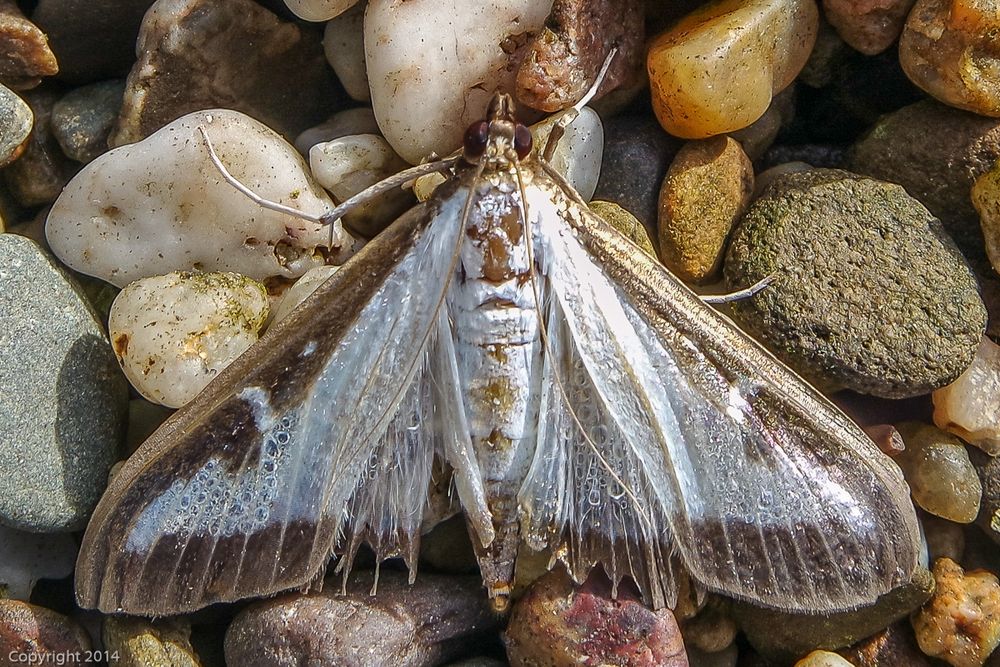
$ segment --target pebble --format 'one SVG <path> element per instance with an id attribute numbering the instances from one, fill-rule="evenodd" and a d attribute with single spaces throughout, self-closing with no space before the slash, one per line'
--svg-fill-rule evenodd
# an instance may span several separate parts
<path id="1" fill-rule="evenodd" d="M 987 536 L 995 542 L 1000 544 L 1000 458 L 976 451 L 971 451 L 970 458 L 981 481 L 983 489 L 980 512 L 976 520 L 977 524 Z"/>
<path id="2" fill-rule="evenodd" d="M 0 657 L 5 665 L 36 665 L 55 664 L 54 656 L 80 655 L 80 664 L 85 651 L 91 651 L 92 645 L 87 632 L 75 621 L 64 615 L 43 607 L 16 600 L 0 599 Z"/>
<path id="3" fill-rule="evenodd" d="M 979 512 L 982 488 L 964 445 L 957 437 L 946 433 L 935 427 L 917 422 L 903 422 L 896 426 L 905 443 L 905 450 L 893 458 L 901 469 L 917 504 L 931 514 L 959 523 L 971 523 Z"/>
<path id="4" fill-rule="evenodd" d="M 376 134 L 361 134 L 341 137 L 314 145 L 309 152 L 309 163 L 311 172 L 316 181 L 332 195 L 335 201 L 341 202 L 409 166 L 392 148 L 385 139 Z M 386 227 L 415 203 L 412 193 L 402 188 L 394 188 L 359 207 L 342 218 L 343 223 L 353 232 L 363 237 L 372 238 Z"/>
<path id="5" fill-rule="evenodd" d="M 932 100 L 926 100 L 906 107 L 882 117 L 868 133 L 853 146 L 846 167 L 852 171 L 899 184 L 941 220 L 948 232 L 967 256 L 974 257 L 982 254 L 983 243 L 979 220 L 969 195 L 970 189 L 976 179 L 991 168 L 1000 157 L 1000 122 L 946 106 Z"/>
<path id="6" fill-rule="evenodd" d="M 324 57 L 319 37 L 295 24 L 282 21 L 252 0 L 159 0 L 144 17 L 136 48 L 141 57 L 130 72 L 117 125 L 110 139 L 111 147 L 139 141 L 185 114 L 200 110 L 221 107 L 246 113 L 285 136 L 292 137 L 328 116 L 337 100 L 335 80 Z"/>
<path id="7" fill-rule="evenodd" d="M 33 114 L 28 104 L 6 86 L 0 85 L 0 169 L 18 158 L 25 150 L 28 138 L 33 126 Z"/>
<path id="8" fill-rule="evenodd" d="M 323 283 L 337 271 L 338 267 L 334 266 L 319 266 L 309 270 L 292 285 L 284 294 L 274 311 L 271 323 L 272 325 L 282 320 L 289 315 L 310 295 Z"/>
<path id="9" fill-rule="evenodd" d="M 592 86 L 607 56 L 614 47 L 617 51 L 597 92 L 595 99 L 619 87 L 628 88 L 637 80 L 644 52 L 643 10 L 641 0 L 556 0 L 541 32 L 534 36 L 518 69 L 515 95 L 518 102 L 532 108 L 548 112 L 557 111 L 571 106 L 581 99 Z"/>
<path id="10" fill-rule="evenodd" d="M 41 579 L 62 579 L 73 573 L 78 547 L 74 538 L 67 534 L 58 534 L 46 535 L 20 531 L 0 525 L 0 599 L 5 598 L 28 600 L 37 581 Z"/>
<path id="11" fill-rule="evenodd" d="M 0 412 L 4 417 L 0 422 L 0 524 L 35 532 L 60 532 L 81 530 L 105 487 L 108 471 L 117 458 L 117 450 L 124 431 L 127 389 L 102 328 L 79 293 L 49 257 L 31 240 L 11 234 L 1 234 L 0 241 L 0 349 L 5 350 L 0 360 Z"/>
<path id="12" fill-rule="evenodd" d="M 794 667 L 852 667 L 851 663 L 838 654 L 827 651 L 819 650 L 810 653 L 800 660 L 795 663 Z"/>
<path id="13" fill-rule="evenodd" d="M 173 273 L 141 279 L 125 286 L 112 305 L 108 326 L 113 348 L 125 375 L 142 396 L 153 402 L 175 408 L 181 407 L 192 399 L 220 372 L 255 342 L 268 314 L 267 292 L 260 283 L 236 273 Z"/>
<path id="14" fill-rule="evenodd" d="M 1000 402 L 1000 347 L 987 338 L 983 336 L 970 366 L 951 384 L 933 392 L 932 396 L 934 407 L 933 420 L 939 428 L 957 435 L 967 442 L 994 456 L 1000 455 L 1000 411 L 996 410 Z"/>
<path id="15" fill-rule="evenodd" d="M 683 281 L 698 284 L 715 281 L 718 277 L 728 235 L 749 204 L 754 182 L 753 166 L 737 141 L 729 137 L 721 136 L 705 140 L 689 142 L 682 147 L 669 168 L 659 193 L 658 246 L 664 265 Z"/>
<path id="16" fill-rule="evenodd" d="M 1000 3 L 996 0 L 916 0 L 900 38 L 899 61 L 907 75 L 916 85 L 945 104 L 989 116 L 1000 117 L 1000 53 L 997 49 L 997 36 L 1000 31 Z"/>
<path id="17" fill-rule="evenodd" d="M 833 650 L 851 645 L 908 616 L 930 598 L 935 586 L 934 577 L 926 568 L 918 567 L 909 583 L 892 590 L 877 600 L 875 604 L 855 610 L 817 615 L 799 615 L 761 608 L 742 602 L 733 603 L 733 616 L 749 642 L 764 658 L 779 664 L 789 663 L 815 649 Z"/>
<path id="18" fill-rule="evenodd" d="M 655 120 L 642 116 L 619 115 L 605 122 L 605 142 L 599 180 L 593 198 L 613 202 L 632 213 L 655 238 L 659 187 L 672 160 L 681 146 L 680 142 L 664 133 Z"/>
<path id="19" fill-rule="evenodd" d="M 75 84 L 84 84 L 111 78 L 124 77 L 136 59 L 136 41 L 143 16 L 155 0 L 38 0 L 31 19 L 47 34 L 49 43 L 59 62 L 59 79 Z"/>
<path id="20" fill-rule="evenodd" d="M 302 132 L 296 139 L 294 143 L 296 149 L 304 155 L 308 155 L 310 149 L 316 144 L 346 136 L 364 134 L 381 134 L 373 112 L 370 107 L 357 107 L 335 113 L 323 122 Z"/>
<path id="21" fill-rule="evenodd" d="M 737 667 L 738 661 L 740 657 L 740 652 L 737 646 L 734 644 L 720 651 L 711 653 L 702 651 L 692 646 L 686 646 L 689 667 Z"/>
<path id="22" fill-rule="evenodd" d="M 838 170 L 818 170 L 786 174 L 776 179 L 752 205 L 731 239 L 724 270 L 731 290 L 746 287 L 775 273 L 776 281 L 754 297 L 732 304 L 741 323 L 759 336 L 790 365 L 822 385 L 844 387 L 862 393 L 889 398 L 915 397 L 952 382 L 971 364 L 986 324 L 986 313 L 972 273 L 938 222 L 900 187 Z"/>
<path id="23" fill-rule="evenodd" d="M 285 4 L 297 16 L 307 21 L 313 21 L 317 22 L 326 21 L 336 18 L 356 4 L 359 0 L 285 0 Z"/>
<path id="24" fill-rule="evenodd" d="M 598 113 L 589 107 L 584 107 L 560 139 L 550 160 L 550 165 L 561 174 L 585 201 L 589 201 L 594 195 L 602 170 L 602 160 L 604 152 L 605 138 L 604 126 Z M 537 156 L 543 151 L 552 127 L 558 119 L 557 115 L 530 126 L 534 137 L 533 151 Z"/>
<path id="25" fill-rule="evenodd" d="M 429 567 L 433 572 L 455 574 L 475 574 L 479 572 L 478 565 L 466 522 L 465 517 L 461 513 L 437 524 L 432 530 L 421 537 L 419 561 L 422 569 Z"/>
<path id="26" fill-rule="evenodd" d="M 687 667 L 688 663 L 681 634 L 673 614 L 667 608 L 654 612 L 642 604 L 638 598 L 623 590 L 618 591 L 617 599 L 612 599 L 610 583 L 597 573 L 581 586 L 576 586 L 562 570 L 554 570 L 535 582 L 524 596 L 514 605 L 505 635 L 508 656 L 512 667 L 542 665 L 549 667 L 567 667 L 583 664 L 613 664 L 640 667 Z"/>
<path id="27" fill-rule="evenodd" d="M 324 53 L 327 61 L 333 69 L 348 95 L 356 101 L 367 102 L 371 99 L 365 58 L 363 21 L 367 0 L 358 3 L 349 9 L 326 23 L 323 40 Z"/>
<path id="28" fill-rule="evenodd" d="M 681 630 L 685 645 L 688 649 L 694 647 L 708 653 L 716 653 L 724 650 L 734 642 L 738 631 L 735 622 L 729 614 L 723 603 L 718 602 L 714 604 L 709 604 L 692 618 L 684 621 Z M 720 598 L 714 598 L 717 602 Z"/>
<path id="29" fill-rule="evenodd" d="M 790 122 L 795 117 L 795 86 L 790 86 L 774 96 L 766 111 L 761 117 L 745 128 L 729 133 L 732 138 L 738 141 L 749 159 L 753 161 L 763 157 L 776 139 L 783 126 Z"/>
<path id="30" fill-rule="evenodd" d="M 961 562 L 965 547 L 965 533 L 962 525 L 949 520 L 939 518 L 922 512 L 919 516 L 923 535 L 927 545 L 928 557 L 929 562 L 933 562 L 939 558 L 945 557 Z M 983 492 L 980 507 L 984 509 L 990 500 Z M 978 475 L 982 476 L 981 472 L 977 470 Z M 982 510 L 978 516 L 983 516 Z"/>
<path id="31" fill-rule="evenodd" d="M 630 213 L 616 203 L 597 200 L 589 202 L 591 210 L 633 242 L 649 255 L 656 259 L 657 255 L 652 241 L 645 227 Z"/>
<path id="32" fill-rule="evenodd" d="M 971 192 L 972 203 L 979 215 L 987 255 L 995 271 L 1000 267 L 1000 159 L 992 168 L 977 178 L 972 187 Z"/>
<path id="33" fill-rule="evenodd" d="M 295 593 L 255 603 L 240 612 L 229 627 L 225 640 L 226 664 L 248 667 L 276 667 L 316 664 L 361 667 L 368 665 L 393 665 L 397 667 L 412 667 L 441 664 L 468 651 L 468 647 L 483 639 L 486 633 L 496 632 L 500 619 L 491 611 L 479 576 L 444 576 L 421 573 L 412 585 L 408 584 L 405 573 L 383 570 L 379 577 L 377 595 L 371 597 L 372 573 L 359 573 L 351 579 L 347 595 L 339 595 L 339 582 L 333 583 L 321 593 L 308 595 Z"/>
<path id="34" fill-rule="evenodd" d="M 13 196 L 21 206 L 32 207 L 53 202 L 77 168 L 66 159 L 50 130 L 50 119 L 53 106 L 58 98 L 54 90 L 44 88 L 23 92 L 23 99 L 29 106 L 34 117 L 33 130 L 20 157 L 2 171 L 6 182 Z"/>
<path id="35" fill-rule="evenodd" d="M 860 667 L 931 667 L 930 661 L 919 649 L 911 626 L 908 620 L 902 620 L 846 649 L 839 652 L 848 659 L 851 664 Z"/>
<path id="36" fill-rule="evenodd" d="M 87 163 L 108 150 L 108 139 L 122 102 L 124 83 L 120 80 L 110 80 L 75 88 L 54 103 L 50 122 L 51 132 L 66 156 L 78 162 Z"/>
<path id="37" fill-rule="evenodd" d="M 177 120 L 141 142 L 109 151 L 88 164 L 67 186 L 48 214 L 45 232 L 53 252 L 65 263 L 81 273 L 98 277 L 121 287 L 137 279 L 177 271 L 233 271 L 261 281 L 274 275 L 292 279 L 325 262 L 330 233 L 327 227 L 262 208 L 222 179 L 210 158 L 198 126 L 205 128 L 220 159 L 231 173 L 259 195 L 312 214 L 321 214 L 334 206 L 325 192 L 311 178 L 301 156 L 270 129 L 237 111 L 218 110 L 194 113 Z M 334 260 L 342 260 L 353 241 L 337 222 L 334 229 Z"/>
<path id="38" fill-rule="evenodd" d="M 33 23 L 26 18 L 14 0 L 0 0 L 0 84 L 18 90 L 32 88 L 38 85 L 42 78 L 54 75 L 60 70 L 56 58 L 49 47 L 45 34 Z"/>
<path id="39" fill-rule="evenodd" d="M 953 561 L 943 558 L 934 563 L 934 574 L 937 584 L 933 597 L 911 618 L 918 644 L 925 654 L 945 661 L 954 667 L 981 667 L 1000 642 L 1000 585 L 995 575 L 984 570 L 966 571 Z"/>
<path id="40" fill-rule="evenodd" d="M 118 658 L 108 662 L 119 667 L 201 667 L 201 662 L 190 642 L 191 631 L 190 622 L 182 617 L 167 618 L 157 621 L 125 616 L 105 616 L 102 631 L 104 649 L 112 654 L 117 654 Z"/>
<path id="41" fill-rule="evenodd" d="M 857 51 L 869 56 L 878 54 L 889 48 L 900 36 L 914 0 L 823 0 L 822 5 L 825 17 L 845 42 Z"/>
<path id="42" fill-rule="evenodd" d="M 471 123 L 481 120 L 494 91 L 513 91 L 516 71 L 511 65 L 518 62 L 532 36 L 540 31 L 551 8 L 552 0 L 478 0 L 462 4 L 462 11 L 441 12 L 436 0 L 369 0 L 364 21 L 366 58 L 374 112 L 385 138 L 404 159 L 414 165 L 433 152 L 442 157 L 460 146 L 464 133 Z M 447 47 L 427 48 L 439 44 Z"/>
<path id="43" fill-rule="evenodd" d="M 813 0 L 724 0 L 703 7 L 690 14 L 653 40 L 648 50 L 647 63 L 654 111 L 664 129 L 677 136 L 692 139 L 703 138 L 747 127 L 765 113 L 774 94 L 787 87 L 806 63 L 816 38 L 819 19 L 818 9 Z"/>

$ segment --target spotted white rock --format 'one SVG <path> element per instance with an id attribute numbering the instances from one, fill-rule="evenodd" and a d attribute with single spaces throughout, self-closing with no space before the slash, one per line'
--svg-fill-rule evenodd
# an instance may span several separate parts
<path id="1" fill-rule="evenodd" d="M 129 381 L 147 400 L 171 407 L 180 407 L 196 396 L 213 378 L 255 342 L 268 314 L 267 292 L 261 284 L 247 277 L 231 273 L 196 274 L 176 272 L 161 276 L 146 278 L 130 284 L 118 296 L 112 306 L 109 319 L 109 330 L 115 353 Z"/>
<path id="2" fill-rule="evenodd" d="M 319 22 L 333 19 L 349 9 L 356 4 L 359 0 L 285 0 L 285 4 L 297 16 L 305 20 Z"/>
<path id="3" fill-rule="evenodd" d="M 328 22 L 325 28 L 323 42 L 325 56 L 349 96 L 354 100 L 367 102 L 371 97 L 368 83 L 363 36 L 363 21 L 366 2 L 359 2 L 355 6 Z"/>
<path id="4" fill-rule="evenodd" d="M 938 427 L 955 434 L 967 442 L 994 456 L 1000 455 L 1000 347 L 984 336 L 971 366 L 953 383 L 933 392 L 932 396 L 934 407 L 933 420 Z"/>
<path id="5" fill-rule="evenodd" d="M 413 164 L 432 153 L 445 156 L 459 146 L 464 132 L 471 123 L 482 119 L 490 98 L 496 90 L 513 91 L 517 68 L 511 67 L 534 34 L 541 29 L 550 12 L 552 0 L 370 0 L 364 18 L 364 44 L 373 108 L 383 135 L 402 157 Z"/>
<path id="6" fill-rule="evenodd" d="M 60 259 L 75 270 L 123 286 L 137 279 L 179 270 L 234 271 L 259 280 L 274 276 L 295 278 L 332 256 L 334 262 L 344 260 L 353 247 L 353 239 L 335 222 L 332 249 L 329 228 L 280 212 L 265 209 L 225 181 L 212 161 L 199 128 L 204 128 L 223 164 L 240 181 L 260 196 L 317 216 L 333 207 L 331 199 L 311 177 L 300 155 L 274 131 L 243 114 L 228 110 L 195 112 L 174 121 L 141 142 L 111 150 L 87 165 L 65 188 L 48 215 L 45 232 L 50 246 Z"/>

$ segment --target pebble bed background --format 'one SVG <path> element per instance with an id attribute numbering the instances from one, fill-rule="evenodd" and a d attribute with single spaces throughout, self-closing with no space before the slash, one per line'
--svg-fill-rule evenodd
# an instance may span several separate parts
<path id="1" fill-rule="evenodd" d="M 0 666 L 102 647 L 125 665 L 528 665 L 857 666 L 1000 665 L 1000 531 L 1000 328 L 1000 4 L 997 0 L 810 0 L 496 0 L 157 0 L 0 0 L 0 392 Z M 730 308 L 735 320 L 842 406 L 903 469 L 921 520 L 928 556 L 911 581 L 865 609 L 823 617 L 782 614 L 715 596 L 654 613 L 626 593 L 615 601 L 599 577 L 578 588 L 543 562 L 522 564 L 520 597 L 507 628 L 489 611 L 461 517 L 445 520 L 425 537 L 416 585 L 387 564 L 376 597 L 367 596 L 372 573 L 358 572 L 346 595 L 294 593 L 160 620 L 102 616 L 75 606 L 71 579 L 79 538 L 115 464 L 304 297 L 355 250 L 416 200 L 403 190 L 348 216 L 334 232 L 261 209 L 219 179 L 195 128 L 205 126 L 231 172 L 262 195 L 316 213 L 431 154 L 448 155 L 497 89 L 513 93 L 529 123 L 571 105 L 588 88 L 611 45 L 619 49 L 599 97 L 574 125 L 553 160 L 595 210 L 696 289 L 727 292 L 777 273 L 769 289 Z M 425 197 L 433 177 L 413 189 Z"/>

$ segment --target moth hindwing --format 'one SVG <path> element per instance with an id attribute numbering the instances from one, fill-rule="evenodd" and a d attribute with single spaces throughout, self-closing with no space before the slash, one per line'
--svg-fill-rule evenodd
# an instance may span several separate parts
<path id="1" fill-rule="evenodd" d="M 77 594 L 82 606 L 158 616 L 303 586 L 319 580 L 332 553 L 342 551 L 346 570 L 360 542 L 370 543 L 379 558 L 400 555 L 415 573 L 421 525 L 435 462 L 450 465 L 489 595 L 500 610 L 507 605 L 518 549 L 550 550 L 579 581 L 600 563 L 615 583 L 630 576 L 654 606 L 673 605 L 682 570 L 700 587 L 774 608 L 817 613 L 861 606 L 910 578 L 917 561 L 917 523 L 901 473 L 846 416 L 591 211 L 570 186 L 533 153 L 507 96 L 497 95 L 484 122 L 466 135 L 464 157 L 432 199 L 408 212 L 365 248 L 152 436 L 114 477 L 86 532 L 77 568 Z"/>

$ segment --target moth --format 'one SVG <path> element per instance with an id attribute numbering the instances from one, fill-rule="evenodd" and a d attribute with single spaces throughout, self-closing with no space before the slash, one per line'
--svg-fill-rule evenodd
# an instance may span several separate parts
<path id="1" fill-rule="evenodd" d="M 918 531 L 908 489 L 898 469 L 847 416 L 593 212 L 546 160 L 531 152 L 532 133 L 515 119 L 512 99 L 500 93 L 492 101 L 486 119 L 468 129 L 461 157 L 448 162 L 449 176 L 430 199 L 401 216 L 147 440 L 113 478 L 86 531 L 76 570 L 77 599 L 84 608 L 157 616 L 188 612 L 216 602 L 263 596 L 320 582 L 330 557 L 338 553 L 345 571 L 363 542 L 380 558 L 401 556 L 415 576 L 421 523 L 435 466 L 449 466 L 489 596 L 499 612 L 507 608 L 519 546 L 550 551 L 580 581 L 599 563 L 616 585 L 628 576 L 654 607 L 674 606 L 682 570 L 698 587 L 777 609 L 822 613 L 859 607 L 909 579 L 917 563 Z"/>

